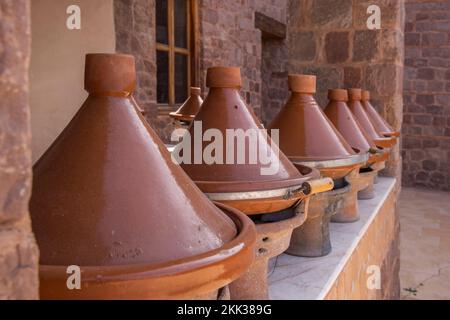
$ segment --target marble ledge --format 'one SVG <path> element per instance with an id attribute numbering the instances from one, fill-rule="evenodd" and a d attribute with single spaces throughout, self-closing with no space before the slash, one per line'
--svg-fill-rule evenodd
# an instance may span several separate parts
<path id="1" fill-rule="evenodd" d="M 355 249 L 361 238 L 363 236 L 389 195 L 392 191 L 396 182 L 395 178 L 380 177 L 375 185 L 375 198 L 368 200 L 360 200 L 358 203 L 360 211 L 360 220 L 356 222 L 347 224 L 337 223 L 331 223 L 330 228 L 332 247 L 332 252 L 328 255 L 324 257 L 314 258 L 307 258 L 292 256 L 285 254 L 271 260 L 269 267 L 269 293 L 270 299 L 302 300 L 319 300 L 324 299 Z"/>

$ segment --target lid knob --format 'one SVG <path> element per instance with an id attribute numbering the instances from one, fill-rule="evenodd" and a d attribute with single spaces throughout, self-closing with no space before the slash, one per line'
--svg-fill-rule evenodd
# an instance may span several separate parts
<path id="1" fill-rule="evenodd" d="M 358 88 L 350 88 L 352 89 L 348 89 L 348 94 L 349 100 L 361 100 L 361 94 L 362 90 Z"/>
<path id="2" fill-rule="evenodd" d="M 299 93 L 314 94 L 316 91 L 316 77 L 317 76 L 313 75 L 291 74 L 289 75 L 288 76 L 288 80 L 289 90 L 293 92 Z"/>
<path id="3" fill-rule="evenodd" d="M 363 90 L 361 94 L 361 100 L 366 101 L 370 100 L 370 91 L 366 90 Z"/>
<path id="4" fill-rule="evenodd" d="M 190 87 L 190 93 L 191 95 L 195 95 L 199 96 L 201 93 L 201 88 L 197 87 Z"/>
<path id="5" fill-rule="evenodd" d="M 90 93 L 118 95 L 128 96 L 134 91 L 136 81 L 135 60 L 132 55 L 120 54 L 109 54 L 100 53 L 96 54 L 86 54 L 85 71 L 85 77 L 84 82 L 86 91 Z"/>
<path id="6" fill-rule="evenodd" d="M 211 67 L 207 69 L 206 82 L 206 86 L 210 88 L 241 88 L 241 76 L 239 67 Z"/>
<path id="7" fill-rule="evenodd" d="M 347 90 L 343 89 L 331 89 L 329 90 L 328 91 L 328 96 L 329 100 L 340 101 L 348 101 L 348 94 Z"/>

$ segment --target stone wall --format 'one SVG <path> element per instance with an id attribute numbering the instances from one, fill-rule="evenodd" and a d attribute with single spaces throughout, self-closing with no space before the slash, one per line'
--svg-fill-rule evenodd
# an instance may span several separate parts
<path id="1" fill-rule="evenodd" d="M 274 114 L 270 110 L 279 108 L 284 99 L 283 90 L 285 86 L 287 49 L 284 40 L 276 39 L 262 39 L 261 31 L 255 27 L 255 12 L 259 12 L 282 23 L 286 23 L 287 17 L 287 0 L 283 0 L 275 2 L 268 0 L 259 1 L 249 0 L 242 1 L 238 0 L 226 1 L 202 0 L 200 9 L 201 27 L 201 58 L 200 56 L 202 74 L 200 78 L 203 86 L 207 68 L 214 65 L 235 66 L 240 66 L 243 82 L 241 93 L 247 104 L 254 108 L 256 114 L 264 120 Z"/>
<path id="2" fill-rule="evenodd" d="M 114 14 L 116 38 L 116 51 L 122 53 L 133 54 L 136 60 L 137 80 L 136 90 L 134 95 L 141 108 L 146 112 L 148 120 L 155 126 L 157 117 L 156 98 L 156 46 L 155 23 L 155 0 L 114 0 Z"/>
<path id="3" fill-rule="evenodd" d="M 31 152 L 30 129 L 28 98 L 28 72 L 30 53 L 30 4 L 28 0 L 3 0 L 0 4 L 0 48 L 1 53 L 0 66 L 0 213 L 0 299 L 38 299 L 38 250 L 31 230 L 28 206 L 31 188 Z"/>
<path id="4" fill-rule="evenodd" d="M 281 22 L 286 22 L 287 0 L 275 2 L 271 0 L 233 0 L 229 1 L 199 0 L 200 66 L 200 84 L 204 96 L 207 91 L 205 85 L 206 69 L 211 66 L 240 66 L 241 70 L 243 83 L 241 93 L 246 103 L 254 108 L 257 115 L 261 117 L 262 95 L 262 42 L 261 31 L 255 28 L 255 12 L 258 11 Z M 115 0 L 116 47 L 118 52 L 134 54 L 137 59 L 138 80 L 136 98 L 138 102 L 147 113 L 147 118 L 163 140 L 169 142 L 171 132 L 175 127 L 167 112 L 158 111 L 156 104 L 155 8 L 155 0 Z M 279 46 L 268 41 L 265 51 L 266 56 L 273 57 L 273 53 L 279 51 L 276 55 L 281 64 L 266 65 L 265 71 L 268 76 L 282 76 L 278 88 L 285 87 L 284 78 L 286 74 L 286 66 L 281 58 L 285 58 L 284 48 L 284 42 Z M 275 105 L 277 109 L 284 100 L 281 93 L 276 91 L 278 82 L 273 82 L 271 92 L 265 96 L 265 104 L 269 108 L 273 100 L 279 101 Z"/>
<path id="5" fill-rule="evenodd" d="M 400 130 L 402 119 L 403 45 L 404 8 L 403 1 L 374 0 L 370 1 L 335 0 L 290 0 L 289 5 L 288 39 L 289 49 L 289 72 L 315 74 L 318 82 L 317 102 L 324 108 L 327 103 L 327 88 L 338 88 L 361 87 L 371 91 L 373 104 L 381 114 L 395 129 Z M 371 5 L 378 5 L 381 10 L 381 30 L 368 30 L 367 25 L 367 8 Z M 398 145 L 387 165 L 386 174 L 400 178 L 401 164 Z"/>
<path id="6" fill-rule="evenodd" d="M 450 191 L 450 2 L 442 0 L 438 1 L 408 0 L 406 4 L 405 45 L 404 109 L 403 142 L 403 181 L 405 186 L 420 186 Z"/>
<path id="7" fill-rule="evenodd" d="M 398 185 L 395 190 L 390 194 L 374 219 L 358 243 L 355 249 L 324 299 L 331 300 L 354 299 L 362 300 L 379 299 L 399 299 L 400 295 L 400 287 L 399 274 L 400 262 L 399 258 L 400 254 L 399 249 L 399 221 L 396 208 L 399 190 Z M 381 281 L 379 289 L 373 288 L 368 288 L 367 283 L 368 279 L 373 273 L 368 266 L 378 266 L 380 270 Z"/>

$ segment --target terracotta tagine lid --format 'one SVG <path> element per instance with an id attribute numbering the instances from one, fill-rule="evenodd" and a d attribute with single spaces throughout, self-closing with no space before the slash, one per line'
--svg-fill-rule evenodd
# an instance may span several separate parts
<path id="1" fill-rule="evenodd" d="M 207 96 L 189 129 L 191 148 L 189 155 L 192 163 L 182 162 L 181 166 L 203 191 L 211 198 L 218 201 L 225 201 L 223 196 L 217 193 L 225 193 L 228 200 L 231 193 L 262 191 L 299 186 L 313 176 L 312 170 L 304 175 L 299 172 L 264 131 L 262 125 L 251 110 L 243 101 L 239 93 L 241 82 L 240 68 L 236 67 L 214 67 L 207 70 L 206 86 L 210 88 Z M 195 164 L 194 146 L 199 140 L 201 145 L 200 151 L 204 154 L 210 141 L 201 142 L 202 135 L 209 129 L 214 130 L 223 137 L 223 143 L 218 149 L 223 155 L 218 162 L 206 163 L 202 158 Z M 238 149 L 238 140 L 230 136 L 227 140 L 227 134 L 242 134 L 246 132 L 254 134 L 254 144 L 249 144 L 250 138 L 244 140 L 243 148 Z M 270 155 L 270 162 L 262 162 L 261 154 Z M 240 194 L 236 197 L 248 199 L 254 196 Z M 241 209 L 248 208 L 248 204 L 245 200 Z M 243 157 L 240 161 L 238 156 L 239 152 Z M 249 214 L 256 210 L 244 211 Z M 175 146 L 174 154 L 179 152 Z M 276 209 L 271 206 L 271 211 Z M 218 198 L 213 197 L 214 193 Z"/>
<path id="2" fill-rule="evenodd" d="M 374 127 L 381 135 L 386 136 L 393 136 L 397 137 L 400 136 L 400 132 L 393 130 L 375 109 L 370 102 L 370 92 L 367 90 L 363 90 L 361 96 L 361 102 L 368 116 Z"/>
<path id="3" fill-rule="evenodd" d="M 375 144 L 377 146 L 383 148 L 389 148 L 393 146 L 396 142 L 395 138 L 386 138 L 379 134 L 371 122 L 368 116 L 361 103 L 362 90 L 358 88 L 352 88 L 348 90 L 349 100 L 347 104 L 350 109 L 354 115 L 360 125 Z"/>
<path id="4" fill-rule="evenodd" d="M 33 193 L 30 204 L 33 228 L 40 250 L 41 298 L 109 298 L 113 299 L 160 298 L 188 298 L 223 286 L 244 272 L 251 263 L 255 232 L 248 224 L 248 218 L 235 210 L 223 207 L 221 211 L 200 191 L 178 165 L 171 161 L 171 157 L 163 144 L 141 115 L 131 95 L 135 87 L 134 56 L 117 54 L 87 54 L 85 70 L 85 88 L 89 96 L 69 124 L 33 168 Z M 68 290 L 66 286 L 66 268 L 70 265 L 81 266 L 83 290 Z"/>
<path id="5" fill-rule="evenodd" d="M 203 102 L 201 95 L 201 89 L 198 87 L 190 87 L 190 95 L 187 100 L 183 103 L 177 111 L 169 113 L 171 117 L 177 120 L 185 122 L 191 122 L 199 110 Z"/>
<path id="6" fill-rule="evenodd" d="M 280 130 L 280 149 L 295 163 L 300 163 L 318 168 L 325 175 L 335 178 L 338 176 L 344 175 L 355 167 L 364 163 L 367 159 L 367 154 L 357 154 L 325 115 L 314 99 L 313 95 L 316 91 L 316 77 L 312 75 L 288 75 L 288 82 L 291 95 L 288 101 L 268 128 Z M 344 171 L 337 170 L 340 166 Z"/>
<path id="7" fill-rule="evenodd" d="M 329 102 L 324 111 L 328 118 L 349 144 L 351 146 L 363 152 L 369 152 L 369 157 L 368 164 L 386 160 L 388 156 L 388 153 L 378 148 L 359 124 L 348 107 L 346 102 L 348 101 L 348 92 L 344 89 L 329 89 L 328 94 Z"/>

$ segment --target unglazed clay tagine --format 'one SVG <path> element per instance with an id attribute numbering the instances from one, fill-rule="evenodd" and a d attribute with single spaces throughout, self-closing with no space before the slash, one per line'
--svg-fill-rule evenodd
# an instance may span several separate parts
<path id="1" fill-rule="evenodd" d="M 230 291 L 231 299 L 246 300 L 261 300 L 268 299 L 268 281 L 267 277 L 268 271 L 268 260 L 281 254 L 288 248 L 291 240 L 292 231 L 304 223 L 306 219 L 308 207 L 308 197 L 297 206 L 291 209 L 294 215 L 290 218 L 272 222 L 268 222 L 256 223 L 257 236 L 256 251 L 256 257 L 254 262 L 244 275 L 229 285 Z"/>
<path id="2" fill-rule="evenodd" d="M 308 215 L 306 221 L 300 226 L 293 231 L 289 247 L 286 251 L 287 254 L 305 257 L 319 257 L 324 256 L 330 253 L 332 249 L 329 228 L 330 219 L 342 209 L 345 196 L 350 193 L 350 186 L 346 185 L 347 186 L 339 188 L 323 193 L 317 194 L 309 198 L 308 211 Z"/>
<path id="3" fill-rule="evenodd" d="M 364 108 L 375 129 L 381 134 L 385 136 L 392 137 L 390 136 L 399 137 L 401 132 L 393 130 L 375 109 L 370 102 L 370 92 L 366 90 L 363 90 L 361 96 L 361 102 Z"/>
<path id="4" fill-rule="evenodd" d="M 360 125 L 375 144 L 377 146 L 381 148 L 390 148 L 394 146 L 396 142 L 395 137 L 385 137 L 378 133 L 369 118 L 361 103 L 361 89 L 357 88 L 348 89 L 349 98 L 348 106 L 354 115 Z"/>
<path id="5" fill-rule="evenodd" d="M 269 126 L 269 129 L 279 129 L 279 142 L 280 148 L 294 164 L 301 164 L 317 168 L 321 171 L 322 175 L 336 179 L 342 178 L 356 167 L 360 166 L 367 161 L 368 157 L 366 153 L 356 153 L 325 115 L 314 99 L 313 95 L 316 91 L 316 77 L 312 75 L 289 75 L 288 79 L 289 87 L 291 94 L 290 98 L 277 116 Z"/>
<path id="6" fill-rule="evenodd" d="M 190 95 L 187 100 L 183 103 L 177 111 L 169 113 L 171 117 L 182 122 L 190 123 L 198 112 L 203 102 L 201 95 L 201 89 L 198 87 L 190 87 Z"/>
<path id="7" fill-rule="evenodd" d="M 203 135 L 208 129 L 218 130 L 223 137 L 222 154 L 223 161 L 208 164 L 203 161 L 199 164 L 191 163 L 181 163 L 182 167 L 202 191 L 206 193 L 210 199 L 224 203 L 237 208 L 247 214 L 259 214 L 279 211 L 290 207 L 306 196 L 303 192 L 292 192 L 299 189 L 306 182 L 314 178 L 312 171 L 304 174 L 300 173 L 278 147 L 264 131 L 263 127 L 252 111 L 242 100 L 238 90 L 241 86 L 240 68 L 234 67 L 214 67 L 207 70 L 206 86 L 210 88 L 207 96 L 189 129 L 191 145 L 195 144 L 196 135 Z M 256 161 L 252 163 L 248 160 L 255 157 L 255 146 L 250 144 L 250 139 L 245 139 L 244 146 L 239 146 L 235 138 L 227 142 L 227 129 L 235 133 L 250 130 L 254 135 L 253 143 L 257 144 L 259 151 Z M 270 156 L 270 165 L 261 161 L 261 154 Z M 237 154 L 244 152 L 246 161 L 238 163 Z M 211 141 L 203 141 L 201 149 L 203 153 Z M 267 174 L 261 174 L 273 164 L 275 170 Z M 190 159 L 195 159 L 194 148 L 191 148 Z M 229 152 L 232 159 L 231 163 L 225 161 Z M 229 142 L 233 143 L 231 149 L 226 148 Z M 174 153 L 178 152 L 175 146 Z M 329 180 L 324 183 L 329 185 Z"/>
<path id="8" fill-rule="evenodd" d="M 135 69 L 133 56 L 116 54 L 88 54 L 86 58 L 85 87 L 89 96 L 69 124 L 34 166 L 33 192 L 30 204 L 33 228 L 40 250 L 40 293 L 42 299 L 170 299 L 217 298 L 217 292 L 246 271 L 253 261 L 256 236 L 254 225 L 249 218 L 235 209 L 220 204 L 216 206 L 199 190 L 178 165 L 174 164 L 164 145 L 144 120 L 131 96 L 135 87 Z M 66 285 L 68 268 L 71 264 L 81 267 L 81 290 L 69 290 Z"/>
<path id="9" fill-rule="evenodd" d="M 366 164 L 368 166 L 374 163 L 386 160 L 389 155 L 388 151 L 378 148 L 362 127 L 360 125 L 348 107 L 346 102 L 348 101 L 348 94 L 346 89 L 329 89 L 328 94 L 329 102 L 324 111 L 327 117 L 350 145 L 352 147 L 369 153 L 369 158 Z"/>

